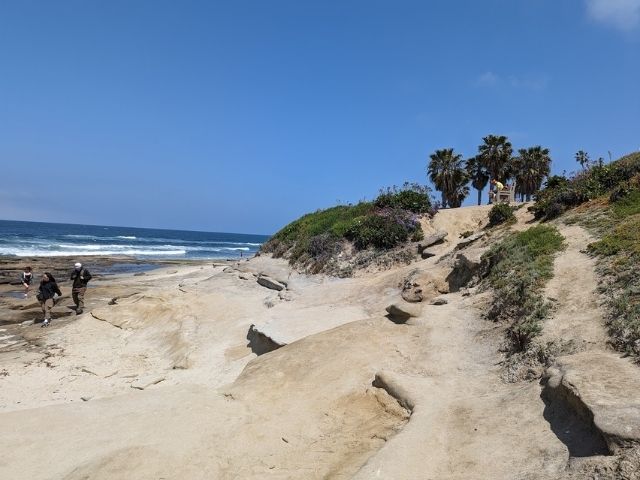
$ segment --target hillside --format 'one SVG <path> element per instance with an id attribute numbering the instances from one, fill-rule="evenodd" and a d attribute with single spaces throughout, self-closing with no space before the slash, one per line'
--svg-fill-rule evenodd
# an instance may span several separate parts
<path id="1" fill-rule="evenodd" d="M 411 244 L 424 239 L 421 219 L 431 217 L 435 214 L 427 187 L 406 183 L 400 188 L 394 187 L 381 191 L 377 198 L 371 202 L 362 201 L 354 205 L 341 205 L 307 214 L 282 228 L 261 248 L 261 252 L 272 254 L 274 258 L 286 258 L 293 267 L 307 273 L 326 273 L 341 277 L 350 277 L 356 271 L 374 265 L 385 267 L 400 263 L 410 263 L 414 256 L 415 246 L 411 249 Z"/>

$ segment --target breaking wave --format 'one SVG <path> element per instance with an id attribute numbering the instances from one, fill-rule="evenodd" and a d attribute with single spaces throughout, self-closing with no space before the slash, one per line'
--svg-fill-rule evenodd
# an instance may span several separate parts
<path id="1" fill-rule="evenodd" d="M 92 256 L 130 256 L 148 258 L 220 259 L 225 258 L 230 259 L 250 256 L 257 252 L 262 244 L 269 237 L 258 235 L 223 233 L 192 232 L 188 231 L 87 226 L 4 221 L 0 220 L 0 255 L 27 257 Z"/>

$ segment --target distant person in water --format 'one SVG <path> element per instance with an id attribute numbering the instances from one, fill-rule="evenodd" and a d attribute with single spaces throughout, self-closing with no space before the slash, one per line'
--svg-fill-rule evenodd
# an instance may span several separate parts
<path id="1" fill-rule="evenodd" d="M 88 283 L 92 277 L 88 270 L 83 267 L 81 263 L 76 263 L 70 277 L 73 282 L 72 289 L 72 297 L 76 307 L 76 315 L 79 315 L 83 313 L 84 305 L 84 297 Z"/>
<path id="2" fill-rule="evenodd" d="M 53 276 L 49 272 L 45 272 L 40 283 L 37 297 L 44 315 L 44 321 L 41 327 L 47 327 L 51 321 L 51 311 L 55 304 L 54 299 L 55 295 L 62 296 L 62 294 Z"/>
<path id="3" fill-rule="evenodd" d="M 504 184 L 494 179 L 491 182 L 491 188 L 489 194 L 489 203 L 491 204 L 495 202 L 495 201 L 498 197 L 499 192 L 503 190 L 504 188 Z"/>
<path id="4" fill-rule="evenodd" d="M 32 270 L 30 266 L 26 266 L 28 267 L 25 267 L 23 272 L 21 275 L 21 282 L 24 288 L 24 297 L 27 297 L 30 287 L 31 284 L 33 279 Z"/>

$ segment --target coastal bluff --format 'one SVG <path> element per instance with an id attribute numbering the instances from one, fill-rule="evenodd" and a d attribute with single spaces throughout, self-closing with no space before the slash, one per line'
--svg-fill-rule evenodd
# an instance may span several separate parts
<path id="1" fill-rule="evenodd" d="M 29 324 L 26 317 L 37 313 L 35 302 L 8 295 L 15 286 L 0 285 L 0 395 L 0 479 L 270 479 L 506 479 L 640 479 L 640 368 L 610 347 L 597 287 L 595 262 L 583 251 L 589 238 L 581 226 L 556 223 L 565 245 L 552 261 L 553 277 L 543 292 L 555 305 L 540 334 L 546 345 L 562 345 L 557 355 L 545 357 L 546 364 L 523 357 L 518 364 L 504 352 L 505 324 L 487 318 L 491 292 L 483 283 L 484 253 L 513 233 L 523 232 L 537 224 L 525 207 L 515 211 L 515 223 L 494 228 L 488 227 L 489 206 L 446 209 L 421 221 L 430 254 L 416 248 L 412 262 L 345 278 L 300 273 L 286 261 L 265 254 L 241 261 L 181 263 L 144 272 L 98 278 L 88 293 L 86 311 L 80 316 L 68 315 L 62 302 L 49 329 Z"/>

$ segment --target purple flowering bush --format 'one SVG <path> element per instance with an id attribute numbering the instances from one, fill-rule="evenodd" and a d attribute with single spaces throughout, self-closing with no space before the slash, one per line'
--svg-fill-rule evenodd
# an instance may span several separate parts
<path id="1" fill-rule="evenodd" d="M 354 243 L 356 249 L 365 249 L 369 247 L 384 249 L 392 248 L 416 236 L 416 233 L 422 231 L 418 217 L 413 212 L 397 208 L 383 208 L 373 212 L 372 214 L 355 219 L 345 233 L 345 237 Z"/>

